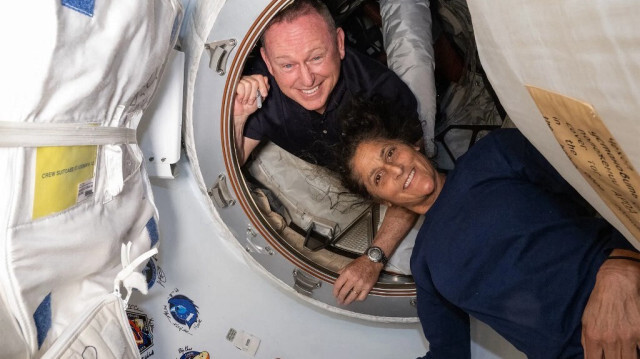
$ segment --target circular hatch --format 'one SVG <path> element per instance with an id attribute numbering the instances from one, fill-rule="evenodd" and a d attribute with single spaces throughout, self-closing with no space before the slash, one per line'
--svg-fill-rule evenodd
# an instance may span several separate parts
<path id="1" fill-rule="evenodd" d="M 265 26 L 274 15 L 288 4 L 290 0 L 255 0 L 249 6 L 236 2 L 225 2 L 206 40 L 193 81 L 187 81 L 186 122 L 185 128 L 185 146 L 197 177 L 201 177 L 201 186 L 212 206 L 247 253 L 279 283 L 294 290 L 311 303 L 334 312 L 377 321 L 416 322 L 415 287 L 411 276 L 391 268 L 386 268 L 366 300 L 340 307 L 331 293 L 340 268 L 361 255 L 371 242 L 384 209 L 375 204 L 364 202 L 357 197 L 344 191 L 335 176 L 325 170 L 298 159 L 270 143 L 261 144 L 247 164 L 241 167 L 235 154 L 231 118 L 234 92 L 246 62 L 255 52 L 255 45 Z"/>

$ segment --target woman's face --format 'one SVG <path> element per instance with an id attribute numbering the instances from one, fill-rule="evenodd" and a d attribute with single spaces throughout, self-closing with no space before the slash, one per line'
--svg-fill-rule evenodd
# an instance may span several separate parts
<path id="1" fill-rule="evenodd" d="M 425 213 L 435 201 L 444 183 L 445 176 L 437 172 L 425 156 L 416 149 L 399 141 L 383 139 L 366 140 L 358 145 L 351 163 L 354 175 L 365 187 L 373 197 L 388 205 L 400 206 L 421 214 Z"/>

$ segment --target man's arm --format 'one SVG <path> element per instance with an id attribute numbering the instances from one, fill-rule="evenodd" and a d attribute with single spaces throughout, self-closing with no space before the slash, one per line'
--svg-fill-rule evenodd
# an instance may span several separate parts
<path id="1" fill-rule="evenodd" d="M 253 138 L 243 137 L 242 140 L 242 152 L 238 154 L 238 158 L 241 159 L 241 166 L 244 165 L 247 160 L 249 156 L 255 148 L 260 142 L 259 140 L 251 139 Z"/>
<path id="2" fill-rule="evenodd" d="M 355 300 L 364 301 L 375 284 L 383 268 L 383 263 L 373 263 L 368 257 L 363 255 L 349 263 L 340 273 L 339 277 L 334 284 L 333 294 L 337 299 L 340 304 L 349 304 Z M 393 206 L 388 208 L 380 228 L 373 241 L 373 245 L 380 247 L 388 258 L 390 257 L 398 245 L 404 238 L 416 222 L 418 215 L 401 207 Z"/>
<path id="3" fill-rule="evenodd" d="M 252 150 L 258 145 L 259 141 L 254 139 L 248 138 L 243 136 L 244 127 L 249 116 L 255 112 L 263 99 L 267 97 L 269 89 L 268 78 L 262 75 L 250 75 L 242 77 L 237 86 L 235 95 L 233 112 L 234 136 L 238 158 L 241 160 L 241 164 L 245 163 Z M 257 100 L 259 92 L 261 99 Z"/>
<path id="4" fill-rule="evenodd" d="M 607 259 L 597 273 L 595 285 L 584 311 L 582 319 L 582 342 L 586 359 L 616 358 L 629 359 L 637 359 L 640 346 L 640 263 L 627 259 Z M 636 252 L 622 249 L 614 249 L 609 256 L 623 256 L 640 259 L 640 254 Z"/>

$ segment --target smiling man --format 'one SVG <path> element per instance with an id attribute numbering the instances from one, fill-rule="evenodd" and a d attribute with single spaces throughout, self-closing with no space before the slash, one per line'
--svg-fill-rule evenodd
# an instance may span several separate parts
<path id="1" fill-rule="evenodd" d="M 297 0 L 273 18 L 261 38 L 260 58 L 247 66 L 236 90 L 233 115 L 236 146 L 242 164 L 261 141 L 269 140 L 305 161 L 332 169 L 336 162 L 333 149 L 340 140 L 339 112 L 356 94 L 366 98 L 380 98 L 393 103 L 409 115 L 403 118 L 403 123 L 388 124 L 395 128 L 403 128 L 412 135 L 408 140 L 417 141 L 423 137 L 418 117 L 416 98 L 398 76 L 381 63 L 347 48 L 344 31 L 336 26 L 326 6 L 319 0 Z M 364 300 L 376 281 L 384 265 L 384 256 L 389 257 L 412 226 L 418 216 L 403 209 L 395 208 L 388 211 L 373 243 L 378 251 L 384 254 L 380 261 L 365 255 L 355 260 L 343 270 L 334 287 L 334 292 L 339 302 L 348 304 L 354 300 Z"/>
<path id="2" fill-rule="evenodd" d="M 337 28 L 326 6 L 318 0 L 298 0 L 273 18 L 261 38 L 260 58 L 247 66 L 246 75 L 240 81 L 237 87 L 233 113 L 237 147 L 243 163 L 261 140 L 270 140 L 291 153 L 309 162 L 329 167 L 334 163 L 331 149 L 339 140 L 339 126 L 336 115 L 355 93 L 367 98 L 379 96 L 395 103 L 413 115 L 405 121 L 415 123 L 415 141 L 422 137 L 417 111 L 417 103 L 413 94 L 398 76 L 381 63 L 345 47 L 345 33 L 341 28 Z M 258 110 L 258 91 L 264 102 Z"/>

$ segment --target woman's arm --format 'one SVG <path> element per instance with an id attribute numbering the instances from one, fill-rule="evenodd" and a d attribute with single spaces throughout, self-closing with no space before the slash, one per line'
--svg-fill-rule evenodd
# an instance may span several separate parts
<path id="1" fill-rule="evenodd" d="M 583 314 L 582 321 L 582 344 L 585 351 L 585 358 L 609 358 L 636 359 L 640 345 L 640 254 L 634 251 L 619 249 L 614 249 L 609 257 L 619 257 L 606 260 L 598 272 L 595 285 Z M 633 259 L 619 258 L 625 257 Z M 639 261 L 634 261 L 633 257 Z"/>
<path id="2" fill-rule="evenodd" d="M 417 302 L 419 318 L 426 338 L 429 343 L 429 351 L 423 359 L 447 359 L 451 358 L 462 359 L 471 359 L 470 346 L 469 316 L 459 308 L 451 304 L 438 293 L 430 282 L 428 283 L 421 283 L 417 288 L 418 299 Z"/>

